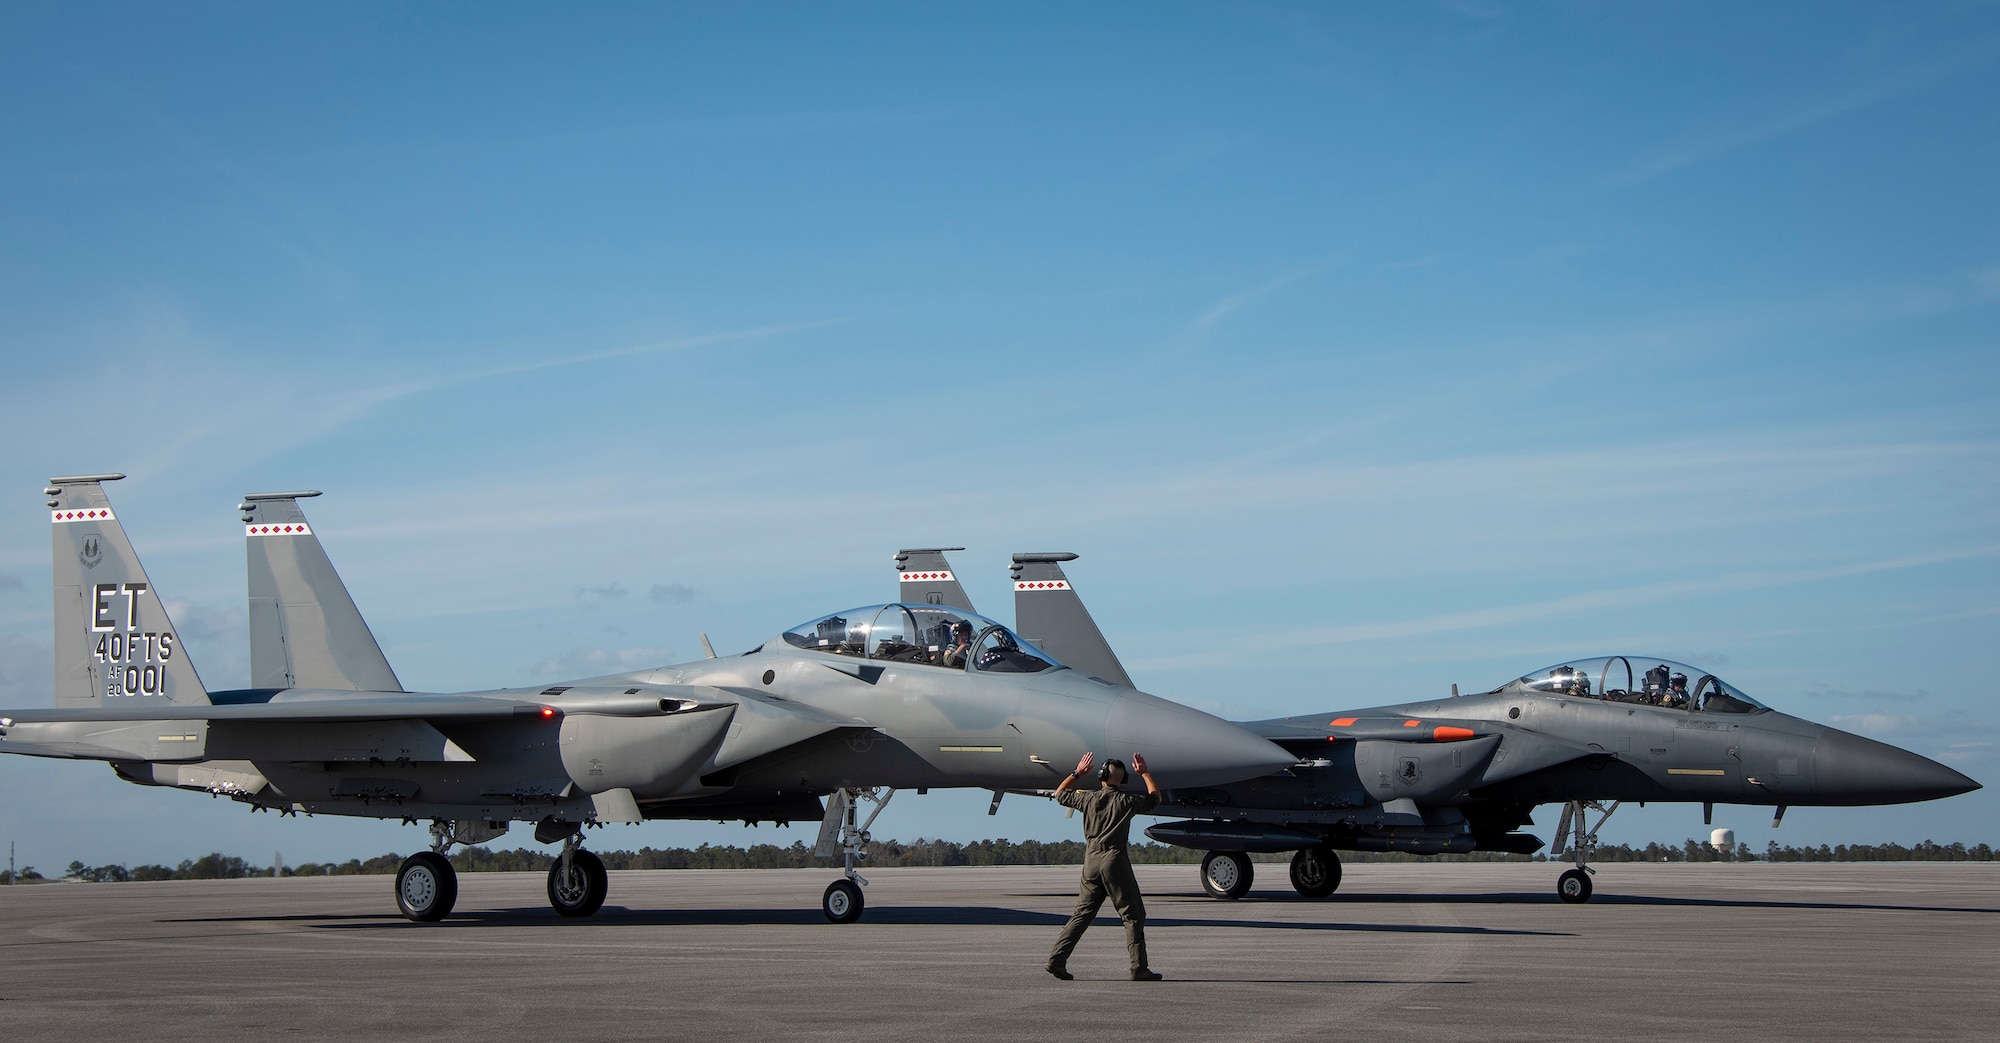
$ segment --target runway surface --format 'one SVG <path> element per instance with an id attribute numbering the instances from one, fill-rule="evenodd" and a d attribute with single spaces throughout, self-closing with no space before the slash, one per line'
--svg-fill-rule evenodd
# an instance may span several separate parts
<path id="1" fill-rule="evenodd" d="M 453 918 L 421 926 L 396 916 L 389 877 L 0 887 L 0 1035 L 9 1040 L 490 1039 L 1075 1039 L 1109 1033 L 1120 1040 L 1183 1039 L 1988 1039 L 2000 1021 L 2000 864 L 1604 865 L 1591 904 L 1564 906 L 1552 894 L 1558 866 L 1510 864 L 1350 864 L 1339 895 L 1321 902 L 1293 896 L 1279 865 L 1258 863 L 1259 888 L 1234 904 L 1203 897 L 1188 866 L 1141 866 L 1154 964 L 1170 979 L 1157 985 L 1127 982 L 1117 921 L 1101 919 L 1071 962 L 1079 981 L 1055 982 L 1040 967 L 1074 897 L 1075 867 L 873 870 L 863 922 L 831 926 L 817 912 L 831 870 L 614 872 L 608 905 L 592 920 L 564 921 L 548 910 L 540 874 L 466 874 Z"/>

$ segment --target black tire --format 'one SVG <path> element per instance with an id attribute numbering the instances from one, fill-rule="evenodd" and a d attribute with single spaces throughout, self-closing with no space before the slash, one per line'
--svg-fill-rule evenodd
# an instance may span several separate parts
<path id="1" fill-rule="evenodd" d="M 1594 889 L 1589 875 L 1582 869 L 1570 869 L 1558 876 L 1557 893 L 1564 902 L 1576 904 L 1588 902 Z"/>
<path id="2" fill-rule="evenodd" d="M 1238 900 L 1250 891 L 1254 876 L 1251 862 L 1245 853 L 1210 851 L 1204 857 L 1199 871 L 1203 889 L 1213 898 L 1220 900 Z"/>
<path id="3" fill-rule="evenodd" d="M 552 866 L 548 875 L 547 892 L 551 906 L 560 916 L 576 918 L 591 916 L 600 909 L 608 893 L 608 874 L 601 860 L 592 852 L 579 849 L 572 853 L 569 873 L 564 875 L 560 856 Z"/>
<path id="4" fill-rule="evenodd" d="M 435 852 L 425 851 L 410 855 L 400 866 L 395 881 L 397 904 L 403 916 L 416 922 L 435 922 L 447 916 L 454 907 L 458 891 L 455 869 L 445 857 Z"/>
<path id="5" fill-rule="evenodd" d="M 822 910 L 829 922 L 842 924 L 856 922 L 861 916 L 866 904 L 860 887 L 850 880 L 844 878 L 835 881 L 828 886 L 823 894 Z"/>
<path id="6" fill-rule="evenodd" d="M 1295 890 L 1303 897 L 1315 899 L 1326 898 L 1336 891 L 1342 879 L 1342 866 L 1336 853 L 1330 848 L 1320 847 L 1298 850 L 1292 858 L 1290 869 L 1290 879 Z"/>

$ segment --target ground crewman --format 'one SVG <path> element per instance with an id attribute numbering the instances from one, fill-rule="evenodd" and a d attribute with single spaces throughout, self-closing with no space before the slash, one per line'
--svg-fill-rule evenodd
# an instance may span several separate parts
<path id="1" fill-rule="evenodd" d="M 1067 981 L 1074 977 L 1066 967 L 1067 959 L 1108 896 L 1123 921 L 1133 981 L 1159 981 L 1163 976 L 1149 968 L 1144 935 L 1145 910 L 1128 854 L 1129 825 L 1134 816 L 1152 811 L 1160 803 L 1160 791 L 1141 754 L 1132 754 L 1132 765 L 1147 786 L 1145 795 L 1125 793 L 1116 788 L 1127 780 L 1125 765 L 1114 759 L 1108 760 L 1099 774 L 1101 788 L 1088 792 L 1075 789 L 1076 782 L 1087 775 L 1095 757 L 1087 752 L 1079 761 L 1076 771 L 1059 783 L 1054 795 L 1057 802 L 1082 812 L 1084 833 L 1087 843 L 1076 912 L 1062 931 L 1045 968 L 1055 978 Z"/>

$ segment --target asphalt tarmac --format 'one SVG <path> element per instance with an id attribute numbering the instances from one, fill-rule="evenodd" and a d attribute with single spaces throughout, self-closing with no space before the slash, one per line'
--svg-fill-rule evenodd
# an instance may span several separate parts
<path id="1" fill-rule="evenodd" d="M 1121 931 L 1108 916 L 1083 938 L 1066 984 L 1040 970 L 1074 897 L 1076 868 L 874 869 L 861 923 L 831 926 L 817 909 L 831 870 L 614 872 L 607 906 L 591 920 L 565 921 L 548 910 L 541 875 L 465 874 L 454 917 L 431 926 L 398 917 L 387 877 L 0 887 L 0 1037 L 9 1040 L 693 1040 L 1236 1039 L 1992 1039 L 2000 1022 L 2000 864 L 1603 865 L 1589 905 L 1563 905 L 1552 894 L 1558 866 L 1511 864 L 1351 864 L 1335 898 L 1308 902 L 1288 890 L 1282 865 L 1258 863 L 1259 887 L 1242 902 L 1215 902 L 1200 893 L 1192 867 L 1141 866 L 1157 985 L 1126 981 Z"/>

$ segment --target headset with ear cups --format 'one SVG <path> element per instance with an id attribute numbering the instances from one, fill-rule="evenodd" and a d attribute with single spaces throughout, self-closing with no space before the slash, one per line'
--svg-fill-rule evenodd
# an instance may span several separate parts
<path id="1" fill-rule="evenodd" d="M 1100 768 L 1098 772 L 1098 781 L 1103 782 L 1108 782 L 1112 766 L 1116 765 L 1121 771 L 1129 775 L 1122 761 L 1115 759 L 1107 759 Z"/>

